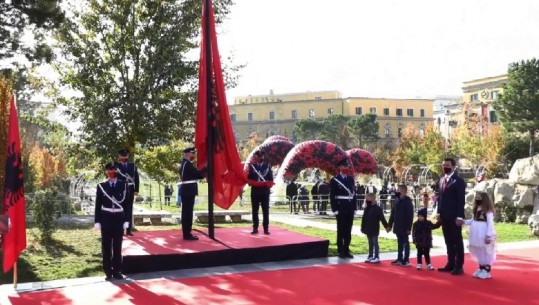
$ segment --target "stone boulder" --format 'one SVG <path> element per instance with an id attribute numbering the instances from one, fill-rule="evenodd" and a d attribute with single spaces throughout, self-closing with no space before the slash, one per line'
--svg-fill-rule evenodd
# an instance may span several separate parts
<path id="1" fill-rule="evenodd" d="M 539 155 L 535 155 L 537 156 L 517 160 L 512 167 L 509 176 L 509 180 L 514 183 L 525 185 L 531 185 L 535 186 L 539 185 Z"/>
<path id="2" fill-rule="evenodd" d="M 515 208 L 533 207 L 535 202 L 535 192 L 534 194 L 535 187 L 515 184 L 507 180 L 500 180 L 495 184 L 493 200 L 495 205 L 503 205 L 517 207 Z"/>
<path id="3" fill-rule="evenodd" d="M 539 236 L 539 214 L 535 214 L 531 216 L 530 216 L 528 220 L 528 225 L 531 231 L 535 236 Z"/>
<path id="4" fill-rule="evenodd" d="M 494 198 L 494 191 L 496 184 L 501 180 L 499 179 L 491 179 L 493 180 L 489 180 L 481 182 L 475 185 L 473 191 L 478 192 L 486 192 L 489 196 L 490 198 Z"/>

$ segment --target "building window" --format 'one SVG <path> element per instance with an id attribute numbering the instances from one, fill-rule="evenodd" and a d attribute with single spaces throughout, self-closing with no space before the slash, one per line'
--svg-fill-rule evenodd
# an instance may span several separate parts
<path id="1" fill-rule="evenodd" d="M 491 99 L 493 100 L 497 100 L 499 96 L 499 95 L 498 91 L 492 91 L 491 94 Z"/>
<path id="2" fill-rule="evenodd" d="M 270 113 L 269 111 L 269 119 L 271 120 L 275 120 L 275 112 L 271 111 Z"/>
<path id="3" fill-rule="evenodd" d="M 322 100 L 322 97 L 315 97 L 315 100 L 318 101 Z"/>
<path id="4" fill-rule="evenodd" d="M 333 108 L 329 108 L 328 111 L 328 115 L 333 115 L 334 113 L 334 109 Z"/>
<path id="5" fill-rule="evenodd" d="M 478 96 L 477 92 L 476 94 L 472 94 L 470 97 L 470 101 L 478 101 L 479 94 Z"/>
<path id="6" fill-rule="evenodd" d="M 296 119 L 297 117 L 297 110 L 293 110 L 292 109 L 291 114 L 292 119 Z"/>
<path id="7" fill-rule="evenodd" d="M 414 112 L 413 109 L 407 109 L 407 116 L 412 117 L 414 116 Z"/>
<path id="8" fill-rule="evenodd" d="M 492 109 L 489 113 L 489 119 L 490 123 L 496 123 L 498 122 L 496 112 L 493 110 Z"/>
<path id="9" fill-rule="evenodd" d="M 420 109 L 420 117 L 424 118 L 425 116 L 425 110 L 424 109 Z"/>
<path id="10" fill-rule="evenodd" d="M 356 107 L 355 110 L 355 114 L 358 115 L 362 115 L 362 107 Z"/>
<path id="11" fill-rule="evenodd" d="M 389 116 L 389 108 L 384 108 L 383 111 L 384 116 Z"/>
<path id="12" fill-rule="evenodd" d="M 403 112 L 402 109 L 398 109 L 400 108 L 396 109 L 396 116 L 401 117 L 403 116 Z"/>
<path id="13" fill-rule="evenodd" d="M 398 138 L 401 138 L 402 136 L 402 128 L 400 127 L 397 128 Z"/>
<path id="14" fill-rule="evenodd" d="M 248 113 L 247 116 L 247 120 L 249 121 L 253 121 L 253 113 Z"/>
<path id="15" fill-rule="evenodd" d="M 371 107 L 369 110 L 369 113 L 372 114 L 376 114 L 376 108 L 375 107 Z"/>
<path id="16" fill-rule="evenodd" d="M 230 117 L 231 121 L 234 121 L 232 122 L 236 121 L 236 114 L 231 114 Z"/>
<path id="17" fill-rule="evenodd" d="M 313 109 L 309 109 L 309 118 L 314 118 L 315 116 L 315 110 Z"/>
<path id="18" fill-rule="evenodd" d="M 391 128 L 389 124 L 386 124 L 384 128 L 384 134 L 385 138 L 390 138 L 391 136 Z"/>

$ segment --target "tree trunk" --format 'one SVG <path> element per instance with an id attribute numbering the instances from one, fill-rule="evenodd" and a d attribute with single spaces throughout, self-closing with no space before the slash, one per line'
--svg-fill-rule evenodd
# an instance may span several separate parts
<path id="1" fill-rule="evenodd" d="M 535 130 L 531 130 L 529 131 L 530 137 L 529 157 L 533 157 L 535 153 Z"/>

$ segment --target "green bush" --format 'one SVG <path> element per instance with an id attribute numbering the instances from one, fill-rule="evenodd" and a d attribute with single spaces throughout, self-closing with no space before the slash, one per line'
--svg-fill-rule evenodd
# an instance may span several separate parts
<path id="1" fill-rule="evenodd" d="M 43 242 L 47 242 L 52 240 L 52 235 L 56 230 L 58 226 L 57 219 L 61 214 L 60 209 L 60 205 L 58 201 L 58 191 L 55 189 L 47 189 L 41 190 L 35 192 L 31 208 L 33 219 L 41 234 L 40 240 Z"/>

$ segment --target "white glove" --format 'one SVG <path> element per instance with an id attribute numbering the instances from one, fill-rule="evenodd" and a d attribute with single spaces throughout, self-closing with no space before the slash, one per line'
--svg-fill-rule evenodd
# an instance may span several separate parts
<path id="1" fill-rule="evenodd" d="M 100 230 L 101 228 L 101 227 L 100 223 L 95 223 L 94 226 L 95 229 Z"/>
<path id="2" fill-rule="evenodd" d="M 129 223 L 128 222 L 124 222 L 123 225 L 123 229 L 127 229 L 129 227 Z"/>
<path id="3" fill-rule="evenodd" d="M 334 214 L 336 217 L 339 213 L 339 211 L 335 211 Z"/>

